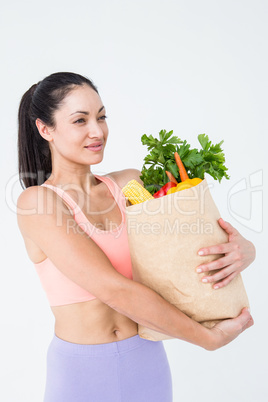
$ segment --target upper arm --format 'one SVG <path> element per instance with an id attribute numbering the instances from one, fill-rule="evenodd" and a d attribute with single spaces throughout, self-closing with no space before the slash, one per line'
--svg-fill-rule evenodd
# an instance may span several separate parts
<path id="1" fill-rule="evenodd" d="M 27 237 L 34 241 L 58 269 L 75 283 L 82 287 L 107 304 L 115 292 L 125 285 L 126 278 L 115 270 L 107 256 L 100 248 L 78 225 L 61 198 L 52 190 L 48 188 L 39 186 L 34 186 L 25 190 L 19 197 L 17 203 L 17 217 L 19 228 L 24 237 Z"/>
<path id="2" fill-rule="evenodd" d="M 143 183 L 141 179 L 140 180 L 141 172 L 137 169 L 125 169 L 125 170 L 113 172 L 109 174 L 116 182 L 119 186 L 121 188 L 123 188 L 130 180 L 134 179 L 143 185 Z"/>

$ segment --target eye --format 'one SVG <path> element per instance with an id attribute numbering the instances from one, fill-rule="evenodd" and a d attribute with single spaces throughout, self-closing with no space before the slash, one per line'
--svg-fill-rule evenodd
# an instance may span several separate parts
<path id="1" fill-rule="evenodd" d="M 81 118 L 77 120 L 73 123 L 75 124 L 84 123 L 85 121 L 85 119 L 83 118 Z"/>
<path id="2" fill-rule="evenodd" d="M 107 116 L 105 115 L 101 116 L 100 115 L 99 120 L 106 120 L 107 118 Z"/>

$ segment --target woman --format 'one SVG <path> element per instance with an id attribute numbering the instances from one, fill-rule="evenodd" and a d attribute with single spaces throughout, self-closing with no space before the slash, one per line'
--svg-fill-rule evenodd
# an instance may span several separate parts
<path id="1" fill-rule="evenodd" d="M 34 264 L 47 295 L 55 318 L 55 335 L 49 347 L 47 359 L 47 378 L 44 402 L 120 402 L 142 401 L 167 402 L 172 401 L 171 375 L 162 342 L 153 342 L 142 339 L 137 335 L 137 323 L 200 346 L 208 350 L 214 350 L 228 343 L 253 324 L 249 311 L 245 308 L 238 318 L 222 322 L 209 330 L 189 318 L 150 289 L 132 280 L 124 212 L 125 202 L 121 189 L 129 180 L 134 178 L 139 181 L 140 172 L 132 169 L 114 172 L 106 176 L 93 175 L 90 167 L 102 161 L 108 133 L 104 106 L 96 88 L 90 80 L 77 74 L 69 73 L 57 73 L 51 75 L 29 89 L 22 98 L 19 111 L 19 168 L 21 180 L 26 188 L 18 198 L 18 223 L 30 258 Z M 217 263 L 222 269 L 215 280 L 222 286 L 254 260 L 255 247 L 227 223 L 221 222 L 232 238 L 228 244 L 212 247 L 207 253 L 226 253 Z M 214 268 L 212 262 L 202 269 L 209 270 Z"/>

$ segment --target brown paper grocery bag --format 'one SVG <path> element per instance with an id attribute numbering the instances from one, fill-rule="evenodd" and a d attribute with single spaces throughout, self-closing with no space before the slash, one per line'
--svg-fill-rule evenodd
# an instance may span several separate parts
<path id="1" fill-rule="evenodd" d="M 206 179 L 195 187 L 141 203 L 127 207 L 127 220 L 129 243 L 133 269 L 133 279 L 144 284 L 159 293 L 161 296 L 193 319 L 208 327 L 223 319 L 236 317 L 240 313 L 242 308 L 250 306 L 240 273 L 227 286 L 217 290 L 213 289 L 211 284 L 205 284 L 201 282 L 201 274 L 197 274 L 195 270 L 198 265 L 219 258 L 219 255 L 201 257 L 196 253 L 200 248 L 227 242 L 228 238 L 226 233 L 219 225 L 217 221 L 221 216 L 211 196 Z M 167 339 L 171 339 L 170 337 L 139 325 L 139 335 L 143 338 L 155 341 Z"/>

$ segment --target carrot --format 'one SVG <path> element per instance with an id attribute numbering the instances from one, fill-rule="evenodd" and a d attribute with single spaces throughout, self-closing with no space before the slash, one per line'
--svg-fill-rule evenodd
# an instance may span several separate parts
<path id="1" fill-rule="evenodd" d="M 168 176 L 169 180 L 174 183 L 177 184 L 179 183 L 177 181 L 171 172 L 167 171 L 165 171 L 167 176 Z"/>
<path id="2" fill-rule="evenodd" d="M 178 153 L 176 151 L 174 154 L 176 163 L 178 167 L 181 180 L 181 181 L 185 181 L 185 180 L 189 179 L 188 175 L 184 166 Z"/>

